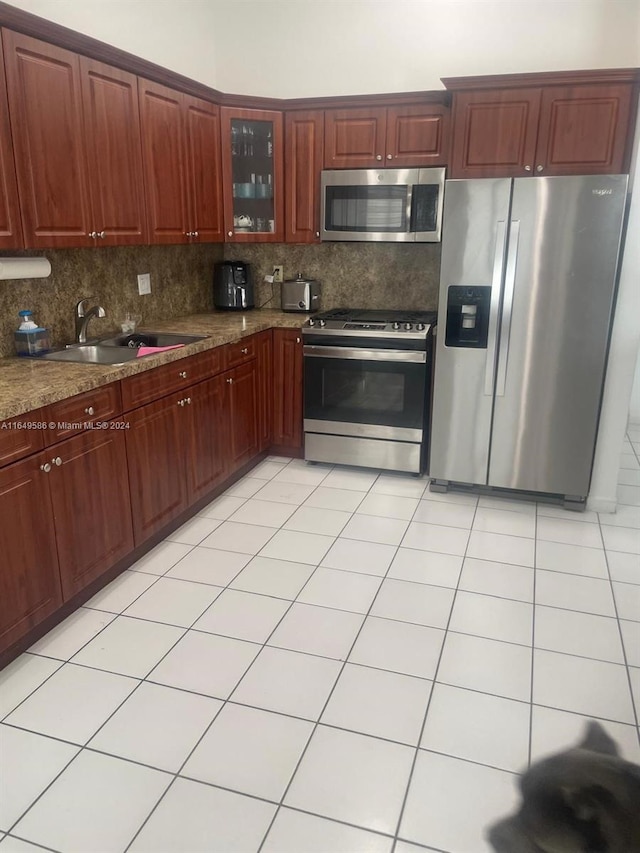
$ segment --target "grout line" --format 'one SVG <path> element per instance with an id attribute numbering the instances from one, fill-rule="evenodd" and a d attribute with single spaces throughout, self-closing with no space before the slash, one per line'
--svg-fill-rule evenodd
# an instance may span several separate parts
<path id="1" fill-rule="evenodd" d="M 531 766 L 531 760 L 533 745 L 533 717 L 534 705 L 533 703 L 534 691 L 536 636 L 535 630 L 536 626 L 536 615 L 537 605 L 536 598 L 538 570 L 537 565 L 537 543 L 538 505 L 536 505 L 535 529 L 536 537 L 534 540 L 534 550 L 533 591 L 533 610 L 532 617 L 531 650 L 530 696 L 528 746 L 527 753 L 527 766 Z"/>

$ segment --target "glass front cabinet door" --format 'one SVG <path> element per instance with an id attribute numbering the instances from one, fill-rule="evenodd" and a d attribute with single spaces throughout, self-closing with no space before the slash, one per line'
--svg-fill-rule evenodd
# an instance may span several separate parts
<path id="1" fill-rule="evenodd" d="M 221 109 L 224 201 L 225 242 L 284 242 L 283 144 L 283 114 L 274 111 L 246 110 L 225 107 Z"/>

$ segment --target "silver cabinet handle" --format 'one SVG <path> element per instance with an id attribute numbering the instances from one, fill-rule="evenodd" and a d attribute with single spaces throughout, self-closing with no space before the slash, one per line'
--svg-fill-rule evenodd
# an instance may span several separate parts
<path id="1" fill-rule="evenodd" d="M 187 377 L 187 371 L 180 371 L 179 374 L 179 378 L 186 379 Z"/>
<path id="2" fill-rule="evenodd" d="M 500 337 L 500 353 L 499 357 L 496 384 L 496 396 L 503 396 L 505 392 L 507 366 L 509 354 L 511 323 L 516 272 L 516 266 L 520 224 L 520 220 L 512 220 L 510 225 L 509 242 L 505 279 Z"/>
<path id="3" fill-rule="evenodd" d="M 50 463 L 45 463 L 40 465 L 40 468 L 43 472 L 48 473 L 51 471 L 51 467 Z"/>
<path id="4" fill-rule="evenodd" d="M 524 168 L 524 170 L 530 172 L 531 170 L 531 165 L 525 165 Z"/>
<path id="5" fill-rule="evenodd" d="M 58 456 L 53 459 L 52 460 L 52 465 L 59 467 L 63 464 L 62 458 Z"/>
<path id="6" fill-rule="evenodd" d="M 542 172 L 544 167 L 541 165 L 537 165 L 536 168 L 536 172 L 540 173 L 541 172 Z"/>
<path id="7" fill-rule="evenodd" d="M 242 354 L 248 354 L 248 348 L 245 347 L 241 349 Z"/>
<path id="8" fill-rule="evenodd" d="M 233 236 L 233 231 L 228 231 L 228 235 L 229 237 Z"/>
<path id="9" fill-rule="evenodd" d="M 503 219 L 496 222 L 496 241 L 492 274 L 488 334 L 488 342 L 486 355 L 484 394 L 489 396 L 493 395 L 496 353 L 496 342 L 498 330 L 498 322 L 502 282 L 502 274 L 505 257 L 506 239 L 506 223 Z"/>
<path id="10" fill-rule="evenodd" d="M 229 384 L 233 384 L 233 378 L 227 378 L 226 382 Z"/>
<path id="11" fill-rule="evenodd" d="M 389 160 L 393 159 L 393 155 L 391 154 L 387 154 L 387 159 Z"/>
<path id="12" fill-rule="evenodd" d="M 90 406 L 84 409 L 84 413 L 91 416 L 95 414 L 95 410 L 94 410 L 93 406 Z"/>
<path id="13" fill-rule="evenodd" d="M 97 235 L 97 232 L 95 231 L 91 231 L 93 232 L 89 232 L 88 236 L 92 239 L 96 239 Z"/>
<path id="14" fill-rule="evenodd" d="M 384 159 L 381 157 L 383 156 L 379 154 L 377 155 L 376 156 L 376 160 L 380 161 L 380 160 Z"/>

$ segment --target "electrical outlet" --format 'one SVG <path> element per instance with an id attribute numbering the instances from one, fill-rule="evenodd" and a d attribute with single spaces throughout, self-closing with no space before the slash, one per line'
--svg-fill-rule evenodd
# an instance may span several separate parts
<path id="1" fill-rule="evenodd" d="M 283 265 L 274 265 L 273 270 L 273 279 L 274 283 L 282 283 L 284 279 L 283 276 Z"/>
<path id="2" fill-rule="evenodd" d="M 145 295 L 151 293 L 151 286 L 150 273 L 142 274 L 137 276 L 138 285 L 138 289 L 139 295 Z"/>

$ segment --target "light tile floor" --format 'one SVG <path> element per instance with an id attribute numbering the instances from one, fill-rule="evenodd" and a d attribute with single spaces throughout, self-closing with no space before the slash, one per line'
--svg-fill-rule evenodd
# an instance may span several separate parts
<path id="1" fill-rule="evenodd" d="M 118 853 L 127 850 L 154 853 L 411 853 L 423 849 L 461 853 L 485 851 L 484 828 L 517 802 L 517 774 L 531 761 L 579 740 L 586 717 L 600 718 L 627 758 L 640 762 L 640 427 L 632 427 L 625 442 L 620 471 L 620 505 L 615 515 L 575 514 L 548 505 L 429 493 L 425 479 L 269 458 L 0 673 L 0 852 Z"/>

